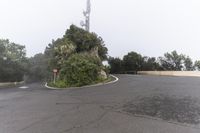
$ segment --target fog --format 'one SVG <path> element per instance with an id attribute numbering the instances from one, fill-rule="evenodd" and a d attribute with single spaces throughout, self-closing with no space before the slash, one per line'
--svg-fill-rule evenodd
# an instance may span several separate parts
<path id="1" fill-rule="evenodd" d="M 200 7 L 200 1 L 196 0 L 139 0 L 95 0 L 91 0 L 92 5 L 91 20 L 91 31 L 95 32 L 103 38 L 109 50 L 109 55 L 117 57 L 121 57 L 129 51 L 135 51 L 141 53 L 142 55 L 155 56 L 159 56 L 176 49 L 179 53 L 183 53 L 190 56 L 194 59 L 200 59 L 199 45 L 200 43 Z M 52 39 L 56 39 L 64 34 L 67 28 L 72 24 L 78 25 L 83 18 L 82 12 L 86 7 L 86 0 L 9 0 L 0 0 L 0 14 L 1 18 L 0 25 L 0 38 L 7 38 L 12 41 L 26 46 L 28 56 L 32 56 L 37 53 L 43 52 L 45 48 Z"/>

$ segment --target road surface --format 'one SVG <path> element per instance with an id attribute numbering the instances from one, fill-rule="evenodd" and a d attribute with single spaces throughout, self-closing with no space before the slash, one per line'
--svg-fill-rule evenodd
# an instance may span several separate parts
<path id="1" fill-rule="evenodd" d="M 133 75 L 116 75 L 119 77 L 119 81 L 113 84 L 101 86 L 80 89 L 62 90 L 51 90 L 47 89 L 40 84 L 31 84 L 18 88 L 0 89 L 0 133 L 200 133 L 200 78 L 184 77 L 135 76 Z"/>

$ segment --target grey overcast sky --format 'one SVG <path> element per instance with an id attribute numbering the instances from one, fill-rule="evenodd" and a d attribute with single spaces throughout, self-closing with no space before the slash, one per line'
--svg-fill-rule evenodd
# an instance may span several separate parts
<path id="1" fill-rule="evenodd" d="M 194 59 L 200 59 L 200 0 L 91 0 L 92 5 L 91 22 L 91 31 L 95 32 L 103 38 L 109 50 L 109 55 L 116 57 L 121 57 L 129 51 L 135 51 L 141 53 L 142 55 L 155 56 L 160 56 L 169 51 L 176 50 L 179 52 L 190 56 Z M 79 26 L 80 21 L 83 17 L 82 13 L 86 6 L 86 0 L 0 0 L 0 38 L 7 38 L 12 41 L 26 46 L 28 56 L 32 56 L 37 53 L 43 52 L 45 48 L 52 39 L 56 39 L 64 34 L 66 30 L 71 24 L 75 24 Z"/>

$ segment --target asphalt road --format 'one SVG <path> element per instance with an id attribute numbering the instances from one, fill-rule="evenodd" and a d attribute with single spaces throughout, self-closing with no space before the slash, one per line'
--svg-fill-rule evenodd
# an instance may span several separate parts
<path id="1" fill-rule="evenodd" d="M 133 75 L 116 75 L 119 77 L 119 81 L 113 84 L 101 86 L 78 89 L 64 90 L 49 90 L 39 84 L 30 84 L 25 87 L 19 88 L 14 88 L 0 89 L 0 133 L 200 133 L 200 78 L 184 77 L 135 76 Z"/>

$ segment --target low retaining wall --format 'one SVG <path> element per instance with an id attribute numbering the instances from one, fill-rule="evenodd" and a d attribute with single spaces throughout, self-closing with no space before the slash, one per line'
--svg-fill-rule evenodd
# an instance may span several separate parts
<path id="1" fill-rule="evenodd" d="M 4 83 L 0 83 L 0 87 L 12 86 L 19 85 L 24 83 L 24 81 L 20 82 L 10 82 Z"/>
<path id="2" fill-rule="evenodd" d="M 143 75 L 151 75 L 166 76 L 181 76 L 196 77 L 200 77 L 200 71 L 139 71 L 138 74 Z"/>

